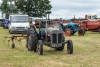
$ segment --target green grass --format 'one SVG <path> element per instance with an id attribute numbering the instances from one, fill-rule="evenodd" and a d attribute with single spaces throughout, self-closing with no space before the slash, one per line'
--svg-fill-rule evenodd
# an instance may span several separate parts
<path id="1" fill-rule="evenodd" d="M 25 46 L 25 39 L 24 39 L 20 42 L 23 44 L 19 44 L 18 41 L 15 41 L 15 45 L 16 44 L 14 49 L 11 48 L 11 41 L 8 47 L 8 40 L 10 39 L 6 39 L 3 37 L 7 36 L 8 37 L 14 35 L 20 35 L 18 34 L 12 34 L 12 35 L 8 33 L 8 29 L 3 29 L 1 26 L 0 28 L 0 67 L 99 67 L 100 65 L 100 34 L 97 32 L 85 32 L 87 33 L 83 36 L 79 36 L 77 32 L 74 36 L 68 37 L 66 37 L 66 40 L 71 39 L 73 42 L 74 47 L 74 51 L 73 54 L 67 54 L 67 45 L 66 45 L 64 50 L 62 51 L 55 51 L 54 49 L 47 46 L 43 46 L 44 50 L 43 55 L 39 55 L 36 53 L 32 51 L 33 52 L 29 52 Z"/>

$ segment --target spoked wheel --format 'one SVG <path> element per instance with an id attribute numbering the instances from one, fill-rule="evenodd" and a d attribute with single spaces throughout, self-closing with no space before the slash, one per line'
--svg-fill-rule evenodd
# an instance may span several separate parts
<path id="1" fill-rule="evenodd" d="M 73 44 L 72 40 L 68 40 L 67 43 L 67 50 L 68 54 L 72 54 L 73 52 Z"/>
<path id="2" fill-rule="evenodd" d="M 71 31 L 70 30 L 66 30 L 65 33 L 66 36 L 71 36 Z"/>
<path id="3" fill-rule="evenodd" d="M 83 29 L 80 29 L 78 32 L 79 36 L 83 36 L 85 32 Z"/>
<path id="4" fill-rule="evenodd" d="M 41 55 L 43 54 L 43 44 L 42 40 L 39 40 L 37 46 L 38 54 Z"/>
<path id="5" fill-rule="evenodd" d="M 12 43 L 12 48 L 15 48 L 15 43 Z"/>

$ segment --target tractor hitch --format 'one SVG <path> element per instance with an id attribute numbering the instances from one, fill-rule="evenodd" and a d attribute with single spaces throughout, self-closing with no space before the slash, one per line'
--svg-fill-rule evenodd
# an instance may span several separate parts
<path id="1" fill-rule="evenodd" d="M 12 48 L 16 47 L 15 46 L 14 40 L 18 40 L 16 41 L 21 42 L 22 38 L 21 40 L 22 37 L 25 38 L 28 36 L 21 34 L 23 35 L 14 35 L 10 37 L 4 37 L 7 38 L 11 38 L 7 41 L 9 42 L 12 41 Z M 18 38 L 20 39 L 17 39 Z M 8 46 L 9 46 L 9 45 L 8 44 Z"/>

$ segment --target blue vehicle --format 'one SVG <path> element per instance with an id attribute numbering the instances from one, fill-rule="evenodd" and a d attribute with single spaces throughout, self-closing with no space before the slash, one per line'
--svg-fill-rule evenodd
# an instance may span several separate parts
<path id="1" fill-rule="evenodd" d="M 3 24 L 3 28 L 8 28 L 9 20 L 10 19 L 4 19 Z"/>
<path id="2" fill-rule="evenodd" d="M 72 23 L 70 20 L 70 22 L 63 24 L 59 22 L 56 24 L 60 25 L 60 26 L 65 33 L 66 36 L 70 36 L 75 34 L 77 31 L 79 35 L 84 35 L 84 31 L 80 26 L 78 23 Z"/>

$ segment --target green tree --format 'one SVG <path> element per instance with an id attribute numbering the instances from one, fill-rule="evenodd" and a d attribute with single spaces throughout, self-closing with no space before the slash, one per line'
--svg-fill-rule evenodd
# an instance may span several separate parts
<path id="1" fill-rule="evenodd" d="M 3 13 L 7 14 L 14 13 L 18 13 L 17 7 L 16 7 L 14 3 L 15 3 L 15 0 L 2 0 L 2 2 L 0 8 Z"/>
<path id="2" fill-rule="evenodd" d="M 29 16 L 38 17 L 42 17 L 47 15 L 45 14 L 50 14 L 51 13 L 51 9 L 52 7 L 49 0 L 2 0 L 2 2 L 0 8 L 2 12 L 6 14 L 17 13 L 21 13 L 28 14 Z"/>
<path id="3" fill-rule="evenodd" d="M 29 16 L 38 17 L 46 16 L 46 14 L 50 14 L 51 13 L 51 9 L 52 7 L 49 0 L 15 0 L 15 4 L 17 7 L 17 8 L 20 12 L 28 14 Z"/>

